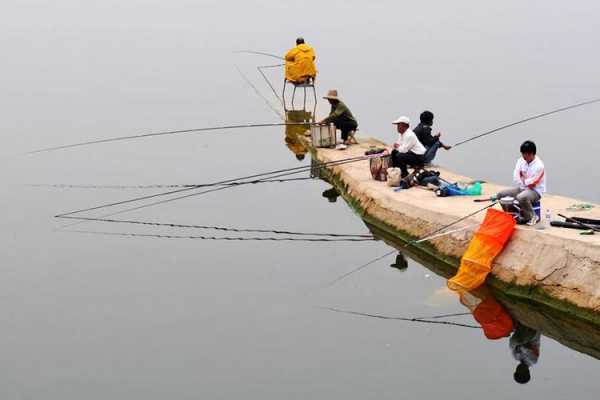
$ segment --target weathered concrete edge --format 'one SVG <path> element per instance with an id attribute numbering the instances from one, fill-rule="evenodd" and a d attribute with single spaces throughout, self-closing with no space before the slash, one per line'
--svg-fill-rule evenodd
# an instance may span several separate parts
<path id="1" fill-rule="evenodd" d="M 528 300 L 588 321 L 600 327 L 600 314 L 588 309 L 580 307 L 567 299 L 558 299 L 554 297 L 541 287 L 532 285 L 518 285 L 515 280 L 508 282 L 503 281 L 490 274 L 486 281 L 489 286 L 510 296 L 523 300 Z M 355 198 L 348 192 L 348 185 L 344 182 L 339 173 L 334 172 L 330 167 L 322 172 L 327 174 L 330 182 L 337 188 L 344 199 L 353 210 L 365 221 L 405 243 L 418 238 L 385 222 L 373 215 Z M 460 262 L 460 258 L 448 256 L 441 253 L 431 244 L 425 242 L 420 244 L 407 246 L 410 248 L 415 249 L 452 268 L 457 271 Z M 310 147 L 309 149 L 314 158 L 318 158 L 316 149 Z M 376 204 L 372 204 L 371 207 L 381 207 Z"/>

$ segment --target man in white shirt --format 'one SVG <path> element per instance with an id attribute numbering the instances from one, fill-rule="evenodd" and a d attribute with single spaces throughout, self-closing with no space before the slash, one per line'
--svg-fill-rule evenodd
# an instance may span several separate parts
<path id="1" fill-rule="evenodd" d="M 497 194 L 495 198 L 500 199 L 508 196 L 516 198 L 519 203 L 521 211 L 516 223 L 534 225 L 539 221 L 533 210 L 533 203 L 539 201 L 546 190 L 546 179 L 544 165 L 541 159 L 536 156 L 536 146 L 534 142 L 530 141 L 525 141 L 520 148 L 522 156 L 517 161 L 513 175 L 513 180 L 517 187 L 505 190 Z"/>
<path id="2" fill-rule="evenodd" d="M 426 151 L 425 147 L 420 143 L 415 133 L 409 128 L 410 124 L 409 117 L 401 116 L 392 123 L 397 126 L 397 131 L 399 135 L 398 140 L 394 143 L 391 155 L 392 166 L 400 168 L 402 179 L 408 175 L 407 165 L 414 167 L 422 167 L 424 164 L 424 155 Z"/>

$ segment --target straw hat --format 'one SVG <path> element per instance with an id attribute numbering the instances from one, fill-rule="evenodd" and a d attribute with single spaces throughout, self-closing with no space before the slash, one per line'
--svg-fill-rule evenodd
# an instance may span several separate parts
<path id="1" fill-rule="evenodd" d="M 337 90 L 333 89 L 335 90 L 329 90 L 326 96 L 323 97 L 324 99 L 339 100 L 338 95 L 338 94 Z"/>

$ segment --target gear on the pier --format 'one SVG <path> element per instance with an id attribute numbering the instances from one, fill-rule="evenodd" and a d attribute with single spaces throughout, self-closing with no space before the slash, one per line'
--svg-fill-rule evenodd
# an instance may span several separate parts
<path id="1" fill-rule="evenodd" d="M 515 221 L 512 215 L 495 209 L 488 209 L 484 220 L 475 234 L 462 258 L 458 273 L 448 281 L 448 288 L 455 290 L 469 290 L 474 289 L 483 284 L 487 276 L 491 270 L 492 263 L 496 256 L 500 254 L 515 229 Z"/>

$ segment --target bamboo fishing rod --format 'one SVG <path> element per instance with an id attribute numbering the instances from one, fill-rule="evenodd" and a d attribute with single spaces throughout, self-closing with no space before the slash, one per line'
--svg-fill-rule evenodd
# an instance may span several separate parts
<path id="1" fill-rule="evenodd" d="M 580 107 L 600 102 L 600 98 L 582 102 L 559 108 L 554 110 L 538 114 L 525 118 L 515 122 L 509 123 L 494 129 L 490 130 L 454 144 L 452 147 L 456 147 L 461 145 L 475 140 L 495 133 L 502 130 L 540 118 Z"/>
<path id="2" fill-rule="evenodd" d="M 283 120 L 285 120 L 285 118 L 281 111 L 276 108 L 258 89 L 250 80 L 241 70 L 237 65 L 234 65 L 236 69 L 241 76 L 244 80 L 255 92 L 258 96 L 262 98 L 267 105 L 277 116 Z M 259 71 L 263 76 L 266 80 L 265 76 L 259 68 Z M 268 80 L 267 80 L 273 91 L 274 91 Z M 280 101 L 279 97 L 276 98 Z"/>
<path id="3" fill-rule="evenodd" d="M 97 139 L 81 142 L 63 145 L 44 148 L 31 151 L 24 154 L 33 154 L 66 149 L 71 148 L 91 145 L 105 143 L 138 139 L 168 135 L 195 133 L 224 130 L 266 127 L 292 126 L 305 125 L 314 125 L 314 123 L 306 122 L 282 122 L 278 123 L 266 123 L 244 124 L 209 127 L 189 129 L 158 132 L 101 139 Z"/>

